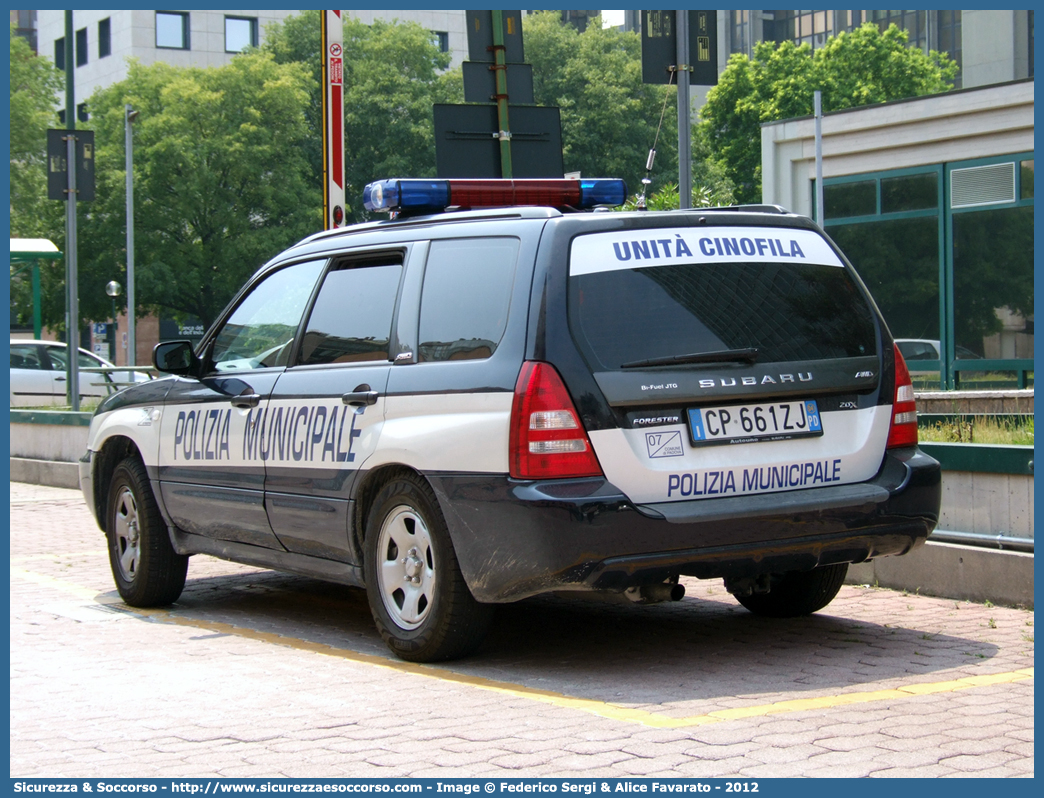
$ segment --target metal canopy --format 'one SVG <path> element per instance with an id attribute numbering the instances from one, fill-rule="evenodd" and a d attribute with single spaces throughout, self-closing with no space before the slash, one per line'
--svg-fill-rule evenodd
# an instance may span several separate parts
<path id="1" fill-rule="evenodd" d="M 10 263 L 20 263 L 43 259 L 48 260 L 56 260 L 63 257 L 63 253 L 59 251 L 54 243 L 47 239 L 22 239 L 10 238 Z"/>

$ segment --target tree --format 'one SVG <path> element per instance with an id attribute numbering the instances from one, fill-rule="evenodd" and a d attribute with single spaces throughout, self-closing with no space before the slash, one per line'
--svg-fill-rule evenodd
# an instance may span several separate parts
<path id="1" fill-rule="evenodd" d="M 648 152 L 653 144 L 666 97 L 667 107 L 657 145 L 654 182 L 677 182 L 676 88 L 641 83 L 641 42 L 637 33 L 602 27 L 596 19 L 582 33 L 562 22 L 559 12 L 548 11 L 526 15 L 523 25 L 526 59 L 533 65 L 535 102 L 561 108 L 564 170 L 581 172 L 584 176 L 623 177 L 632 191 L 640 189 Z"/>
<path id="2" fill-rule="evenodd" d="M 55 69 L 51 61 L 34 53 L 24 39 L 15 34 L 12 26 L 10 39 L 10 197 L 11 235 L 17 237 L 48 237 L 54 234 L 52 217 L 61 215 L 47 212 L 52 209 L 46 196 L 46 131 L 56 123 L 57 92 L 63 87 L 62 73 Z"/>
<path id="3" fill-rule="evenodd" d="M 415 23 L 375 21 L 371 26 L 346 16 L 343 27 L 346 191 L 347 217 L 350 222 L 366 218 L 361 202 L 362 188 L 374 180 L 398 176 L 425 177 L 436 175 L 432 105 L 436 102 L 460 102 L 464 93 L 459 70 L 443 75 L 451 56 L 438 50 L 429 31 Z M 269 26 L 262 50 L 271 54 L 278 63 L 302 63 L 314 79 L 305 116 L 311 139 L 307 147 L 308 158 L 318 186 L 322 172 L 321 55 L 319 13 L 306 12 Z"/>
<path id="4" fill-rule="evenodd" d="M 62 73 L 56 70 L 50 60 L 36 55 L 23 38 L 16 36 L 12 27 L 10 35 L 10 232 L 12 237 L 52 239 L 60 248 L 64 245 L 62 219 L 64 203 L 48 200 L 46 184 L 46 130 L 56 124 L 57 93 L 63 85 Z M 31 326 L 32 320 L 31 274 L 28 267 L 20 266 L 11 271 L 10 298 L 11 322 L 20 326 Z M 45 285 L 57 284 L 60 291 L 64 284 L 64 261 L 40 262 L 41 279 Z"/>
<path id="5" fill-rule="evenodd" d="M 946 91 L 951 88 L 958 66 L 943 53 L 932 51 L 928 54 L 907 46 L 908 35 L 893 24 L 882 33 L 876 25 L 868 22 L 855 30 L 838 34 L 813 53 L 808 44 L 760 42 L 755 47 L 753 60 L 742 54 L 733 54 L 701 111 L 700 135 L 705 138 L 725 172 L 735 185 L 738 199 L 743 202 L 761 202 L 761 127 L 762 123 L 813 114 L 814 90 L 822 90 L 822 105 L 825 112 Z"/>
<path id="6" fill-rule="evenodd" d="M 208 326 L 253 271 L 287 246 L 322 227 L 321 188 L 310 169 L 305 152 L 309 132 L 304 118 L 313 81 L 300 64 L 277 64 L 270 54 L 253 52 L 236 56 L 226 67 L 187 70 L 159 63 L 147 67 L 132 62 L 127 79 L 96 92 L 89 100 L 96 137 L 97 196 L 80 227 L 80 299 L 83 318 L 107 318 L 110 312 L 103 286 L 125 270 L 125 188 L 124 103 L 129 103 L 141 113 L 134 124 L 135 258 L 139 304 L 195 316 Z"/>

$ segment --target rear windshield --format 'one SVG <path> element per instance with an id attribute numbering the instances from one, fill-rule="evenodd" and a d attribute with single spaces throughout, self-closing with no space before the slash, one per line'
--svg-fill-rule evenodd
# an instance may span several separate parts
<path id="1" fill-rule="evenodd" d="M 756 348 L 758 362 L 788 362 L 865 356 L 876 352 L 873 316 L 865 297 L 841 264 L 807 263 L 796 257 L 777 263 L 767 256 L 755 262 L 729 257 L 730 262 L 714 262 L 705 252 L 694 247 L 696 258 L 682 257 L 661 258 L 648 265 L 641 259 L 628 269 L 618 262 L 604 270 L 570 268 L 569 305 L 571 332 L 592 366 L 602 371 L 645 360 L 708 352 Z"/>

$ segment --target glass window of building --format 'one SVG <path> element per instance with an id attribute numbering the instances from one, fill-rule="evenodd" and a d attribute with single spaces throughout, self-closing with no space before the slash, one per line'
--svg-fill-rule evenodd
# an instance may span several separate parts
<path id="1" fill-rule="evenodd" d="M 857 224 L 830 225 L 827 231 L 853 264 L 874 297 L 893 335 L 898 338 L 935 339 L 939 338 L 939 275 L 940 263 L 938 214 L 923 217 L 885 220 Z"/>
<path id="2" fill-rule="evenodd" d="M 948 387 L 963 386 L 1003 387 L 1016 381 L 1012 370 L 977 361 L 1032 361 L 1034 355 L 1033 204 L 1033 153 L 862 175 L 841 183 L 837 177 L 825 184 L 826 231 L 849 258 L 873 294 L 893 335 L 899 339 L 920 339 L 942 345 L 942 367 Z M 867 214 L 876 186 L 880 209 Z M 924 384 L 932 384 L 931 374 L 923 373 Z"/>
<path id="3" fill-rule="evenodd" d="M 82 66 L 88 64 L 88 48 L 87 29 L 83 28 L 76 31 L 75 39 L 76 61 L 76 66 Z"/>
<path id="4" fill-rule="evenodd" d="M 449 34 L 445 31 L 432 31 L 432 34 L 435 45 L 438 47 L 440 52 L 449 52 Z"/>
<path id="5" fill-rule="evenodd" d="M 100 59 L 111 55 L 111 18 L 106 18 L 98 22 L 98 55 Z"/>
<path id="6" fill-rule="evenodd" d="M 1028 10 L 1028 77 L 1034 77 L 1034 10 Z"/>
<path id="7" fill-rule="evenodd" d="M 54 43 L 54 61 L 56 69 L 61 70 L 65 70 L 65 40 L 64 37 L 56 39 Z"/>
<path id="8" fill-rule="evenodd" d="M 827 38 L 834 34 L 835 12 L 820 10 L 776 10 L 771 12 L 771 22 L 766 18 L 764 25 L 764 38 L 775 42 L 792 41 L 799 45 L 807 43 L 814 49 L 821 47 L 826 43 Z"/>
<path id="9" fill-rule="evenodd" d="M 258 22 L 256 18 L 225 16 L 225 51 L 232 53 L 241 52 L 248 47 L 256 47 L 258 43 Z"/>
<path id="10" fill-rule="evenodd" d="M 155 15 L 156 29 L 156 44 L 157 48 L 190 50 L 189 31 L 189 14 L 181 12 L 157 11 Z"/>
<path id="11" fill-rule="evenodd" d="M 941 10 L 937 12 L 938 18 L 938 44 L 933 43 L 931 48 L 948 54 L 950 58 L 957 63 L 959 70 L 954 82 L 955 88 L 960 88 L 962 84 L 962 32 L 961 27 L 962 23 L 960 10 Z"/>
<path id="12" fill-rule="evenodd" d="M 872 10 L 869 17 L 883 33 L 891 24 L 895 24 L 900 30 L 905 30 L 908 35 L 908 44 L 923 50 L 926 49 L 928 39 L 927 16 L 927 11 L 901 10 Z M 933 46 L 932 49 L 939 49 Z"/>
<path id="13" fill-rule="evenodd" d="M 877 185 L 875 180 L 831 185 L 824 184 L 824 218 L 829 219 L 873 215 L 877 213 Z"/>
<path id="14" fill-rule="evenodd" d="M 730 12 L 730 53 L 742 53 L 751 56 L 752 50 L 750 36 L 750 12 L 745 10 L 734 10 Z"/>
<path id="15" fill-rule="evenodd" d="M 954 329 L 957 347 L 964 347 L 979 356 L 993 359 L 1033 358 L 1032 326 L 1027 330 L 1027 319 L 1032 318 L 1034 289 L 1033 270 L 1033 206 L 1023 206 L 954 213 L 953 220 Z"/>
<path id="16" fill-rule="evenodd" d="M 883 178 L 881 182 L 881 214 L 937 208 L 939 204 L 938 189 L 938 173 L 927 173 Z"/>

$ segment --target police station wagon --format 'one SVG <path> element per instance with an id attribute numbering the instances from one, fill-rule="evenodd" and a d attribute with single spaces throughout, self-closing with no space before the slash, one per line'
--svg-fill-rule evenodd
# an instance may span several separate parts
<path id="1" fill-rule="evenodd" d="M 407 660 L 430 661 L 466 655 L 481 643 L 495 605 L 549 592 L 602 592 L 643 603 L 682 598 L 679 577 L 718 578 L 749 611 L 774 618 L 807 614 L 825 607 L 839 590 L 849 564 L 907 552 L 922 543 L 938 521 L 940 465 L 917 448 L 916 410 L 908 370 L 867 290 L 843 254 L 810 220 L 769 205 L 667 212 L 576 212 L 623 202 L 622 181 L 481 181 L 385 180 L 366 187 L 365 205 L 392 218 L 312 235 L 260 268 L 196 347 L 185 341 L 158 344 L 153 364 L 168 377 L 125 389 L 98 406 L 80 468 L 81 490 L 105 533 L 116 586 L 128 605 L 146 607 L 174 602 L 184 587 L 189 555 L 199 553 L 365 588 L 377 627 L 392 651 Z"/>

